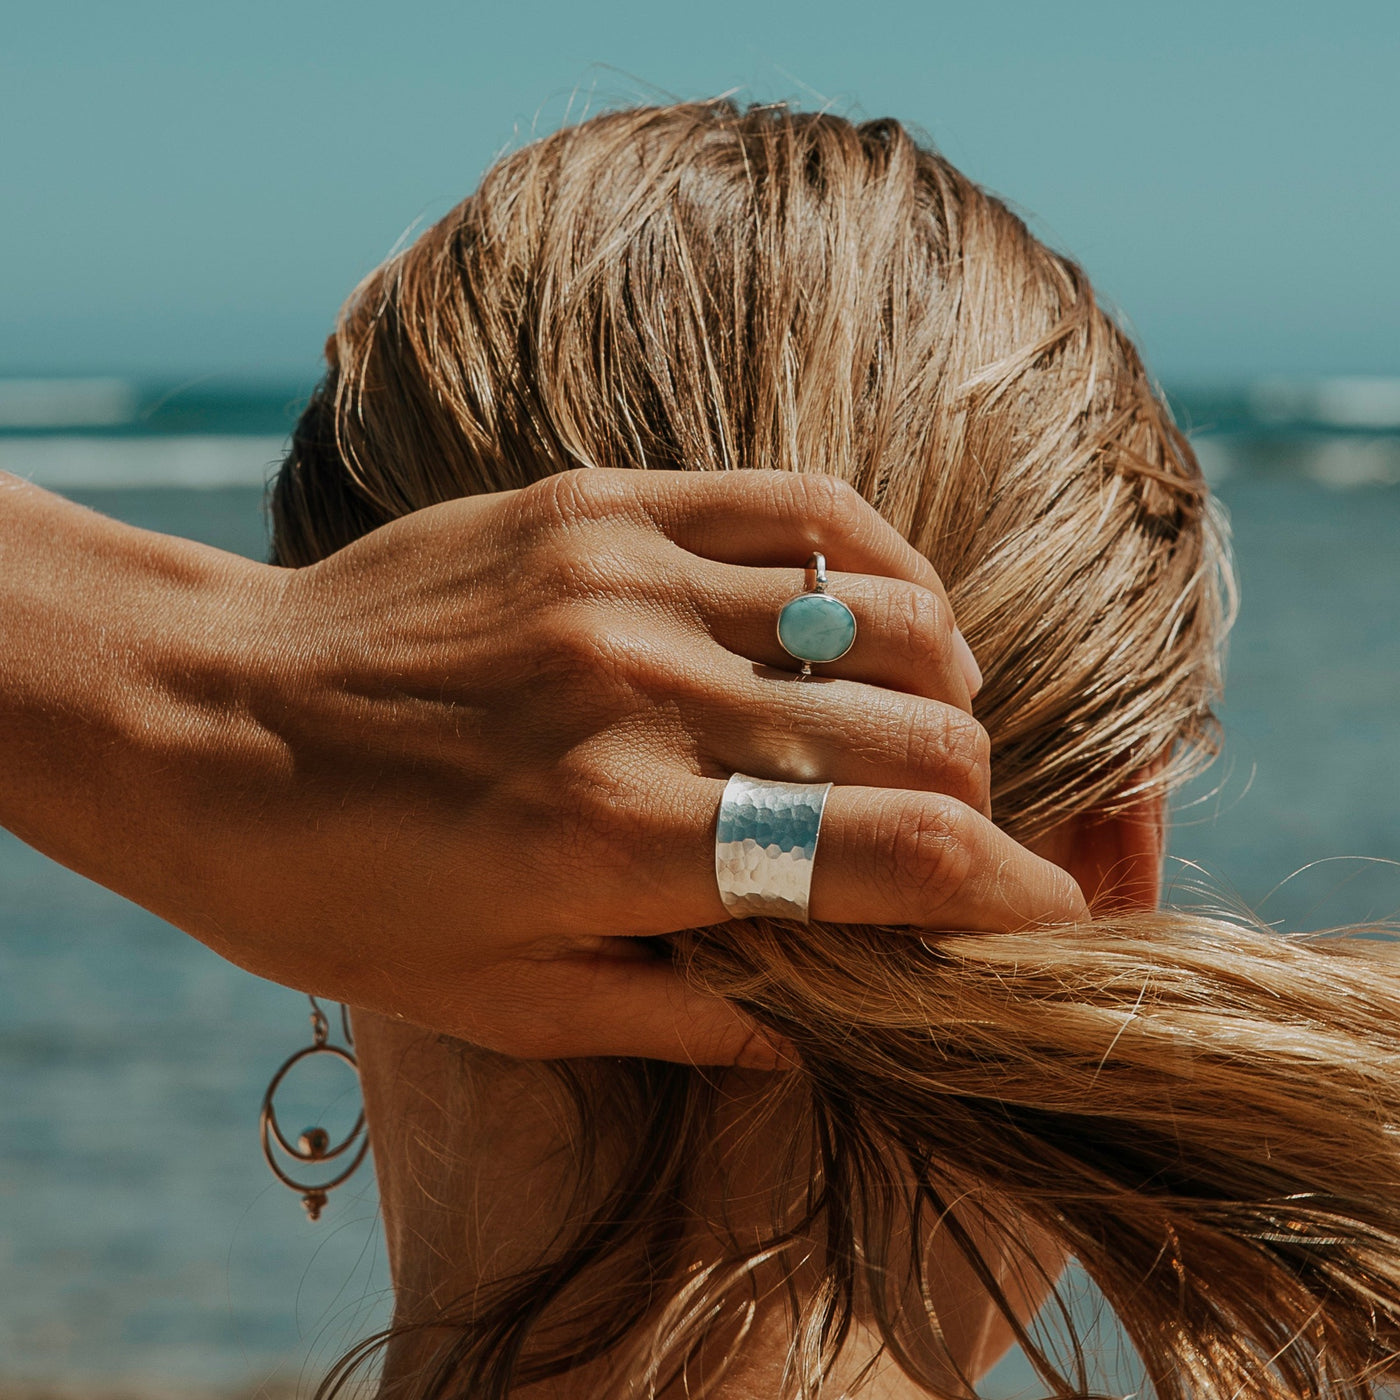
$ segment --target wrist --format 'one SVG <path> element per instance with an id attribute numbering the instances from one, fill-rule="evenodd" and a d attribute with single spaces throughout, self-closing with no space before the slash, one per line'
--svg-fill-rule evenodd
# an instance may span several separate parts
<path id="1" fill-rule="evenodd" d="M 7 780 L 0 787 L 0 823 L 63 863 L 172 918 L 191 879 L 189 799 L 203 787 L 199 769 L 212 755 L 227 763 L 250 730 L 236 718 L 259 683 L 258 620 L 279 588 L 281 571 L 185 541 L 125 526 L 14 478 L 0 478 L 0 710 Z"/>

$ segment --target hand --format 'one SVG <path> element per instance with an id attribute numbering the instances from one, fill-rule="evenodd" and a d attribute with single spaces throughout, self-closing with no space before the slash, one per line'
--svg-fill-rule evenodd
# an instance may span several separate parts
<path id="1" fill-rule="evenodd" d="M 575 471 L 515 492 L 452 502 L 393 522 L 314 567 L 288 572 L 102 522 L 104 549 L 87 548 L 80 606 L 123 662 L 94 733 L 70 727 L 60 760 L 70 786 L 46 801 L 11 801 L 0 817 L 35 844 L 150 908 L 257 974 L 521 1056 L 636 1054 L 707 1063 L 770 1063 L 773 1055 L 735 1008 L 691 991 L 636 938 L 724 920 L 713 874 L 713 819 L 730 772 L 833 781 L 812 892 L 813 918 L 993 931 L 1082 918 L 1079 892 L 1066 874 L 1010 841 L 987 820 L 987 738 L 969 714 L 969 662 L 934 570 L 852 492 L 830 478 L 759 472 L 723 476 Z M 796 684 L 773 631 L 778 607 L 803 587 L 802 565 L 815 547 L 828 555 L 832 590 L 852 607 L 860 625 L 857 646 L 816 680 Z M 112 581 L 124 549 L 146 565 L 136 586 Z M 48 743 L 28 706 L 30 743 Z M 25 662 L 4 657 L 6 683 Z"/>

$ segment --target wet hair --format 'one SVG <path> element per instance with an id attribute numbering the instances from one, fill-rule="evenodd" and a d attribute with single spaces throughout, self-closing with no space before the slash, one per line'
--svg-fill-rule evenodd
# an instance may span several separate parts
<path id="1" fill-rule="evenodd" d="M 714 102 L 606 113 L 501 158 L 473 196 L 367 278 L 347 302 L 327 347 L 329 372 L 305 412 L 271 496 L 276 561 L 310 565 L 381 523 L 449 498 L 522 486 L 576 466 L 712 472 L 772 468 L 832 473 L 852 485 L 935 564 L 986 678 L 975 712 L 990 735 L 995 821 L 1025 841 L 1078 814 L 1121 811 L 1161 793 L 1209 757 L 1232 594 L 1224 528 L 1193 455 L 1131 344 L 1074 263 L 1037 241 L 1018 217 L 897 124 Z M 1082 1358 L 1022 1324 L 1009 1280 L 1044 1273 L 1028 1240 L 1046 1237 L 1078 1259 L 1125 1327 L 1160 1398 L 1366 1396 L 1391 1365 L 1400 1336 L 1400 1049 L 1391 966 L 1377 942 L 1285 937 L 1246 919 L 1167 910 L 1111 914 L 1050 934 L 892 936 L 880 928 L 751 920 L 678 934 L 663 945 L 688 976 L 736 1001 L 796 1047 L 802 1065 L 771 1088 L 799 1113 L 790 1189 L 768 1234 L 695 1273 L 680 1250 L 691 1168 L 712 1133 L 713 1077 L 686 1067 L 636 1061 L 558 1068 L 585 1135 L 604 1115 L 628 1148 L 548 1258 L 479 1292 L 433 1322 L 445 1340 L 415 1395 L 489 1400 L 627 1346 L 628 1394 L 658 1389 L 799 1238 L 820 1239 L 820 1285 L 794 1297 L 787 1387 L 815 1396 L 859 1313 L 913 1379 L 946 1389 L 946 1350 L 921 1272 L 931 1239 L 952 1239 L 1052 1390 L 1080 1394 L 1088 1384 Z M 379 1342 L 372 1339 L 326 1382 L 335 1391 Z"/>

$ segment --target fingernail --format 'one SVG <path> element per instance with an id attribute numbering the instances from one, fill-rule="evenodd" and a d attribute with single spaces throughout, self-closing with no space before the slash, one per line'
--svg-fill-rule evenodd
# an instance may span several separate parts
<path id="1" fill-rule="evenodd" d="M 953 634 L 953 646 L 956 659 L 965 676 L 971 695 L 975 697 L 983 686 L 983 677 L 972 651 L 960 629 L 955 628 Z"/>

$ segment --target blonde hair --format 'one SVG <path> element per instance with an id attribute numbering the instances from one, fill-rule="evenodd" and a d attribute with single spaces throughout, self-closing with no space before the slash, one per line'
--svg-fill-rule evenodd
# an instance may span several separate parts
<path id="1" fill-rule="evenodd" d="M 828 472 L 851 484 L 935 563 L 987 680 L 975 708 L 992 741 L 993 811 L 1000 826 L 1027 840 L 1078 813 L 1119 810 L 1159 792 L 1209 756 L 1231 587 L 1223 529 L 1193 456 L 1133 349 L 1074 264 L 1036 241 L 1019 218 L 895 124 L 714 103 L 609 113 L 501 159 L 470 198 L 356 289 L 326 347 L 331 370 L 303 417 L 272 497 L 276 560 L 303 566 L 387 520 L 455 496 L 516 487 L 576 466 L 724 471 L 758 467 Z M 1072 1349 L 1067 1368 L 1024 1328 L 981 1239 L 1036 1272 L 1027 1227 L 1067 1248 L 1097 1283 L 1135 1344 L 1159 1397 L 1368 1395 L 1400 1339 L 1400 1051 L 1393 984 L 1376 944 L 1284 938 L 1244 922 L 1169 911 L 1109 918 L 1049 935 L 910 937 L 864 927 L 727 924 L 667 940 L 677 963 L 793 1042 L 803 1065 L 772 1088 L 802 1104 L 799 1184 L 769 1238 L 739 1245 L 725 1267 L 688 1277 L 678 1255 L 691 1166 L 709 1130 L 714 1087 L 699 1071 L 645 1062 L 557 1070 L 574 1088 L 581 1132 L 603 1103 L 635 1148 L 563 1248 L 438 1323 L 450 1336 L 421 1395 L 495 1397 L 608 1351 L 656 1309 L 659 1278 L 678 1301 L 649 1333 L 631 1382 L 639 1395 L 681 1366 L 757 1267 L 814 1230 L 824 1242 L 823 1284 L 795 1307 L 790 1387 L 814 1396 L 860 1307 L 908 1375 L 936 1387 L 941 1338 L 920 1277 L 925 1245 L 938 1231 L 956 1241 L 1050 1387 L 1069 1394 L 1088 1385 Z M 591 1270 L 622 1260 L 623 1283 L 588 1301 Z M 352 1354 L 326 1385 L 336 1388 L 375 1342 Z"/>

